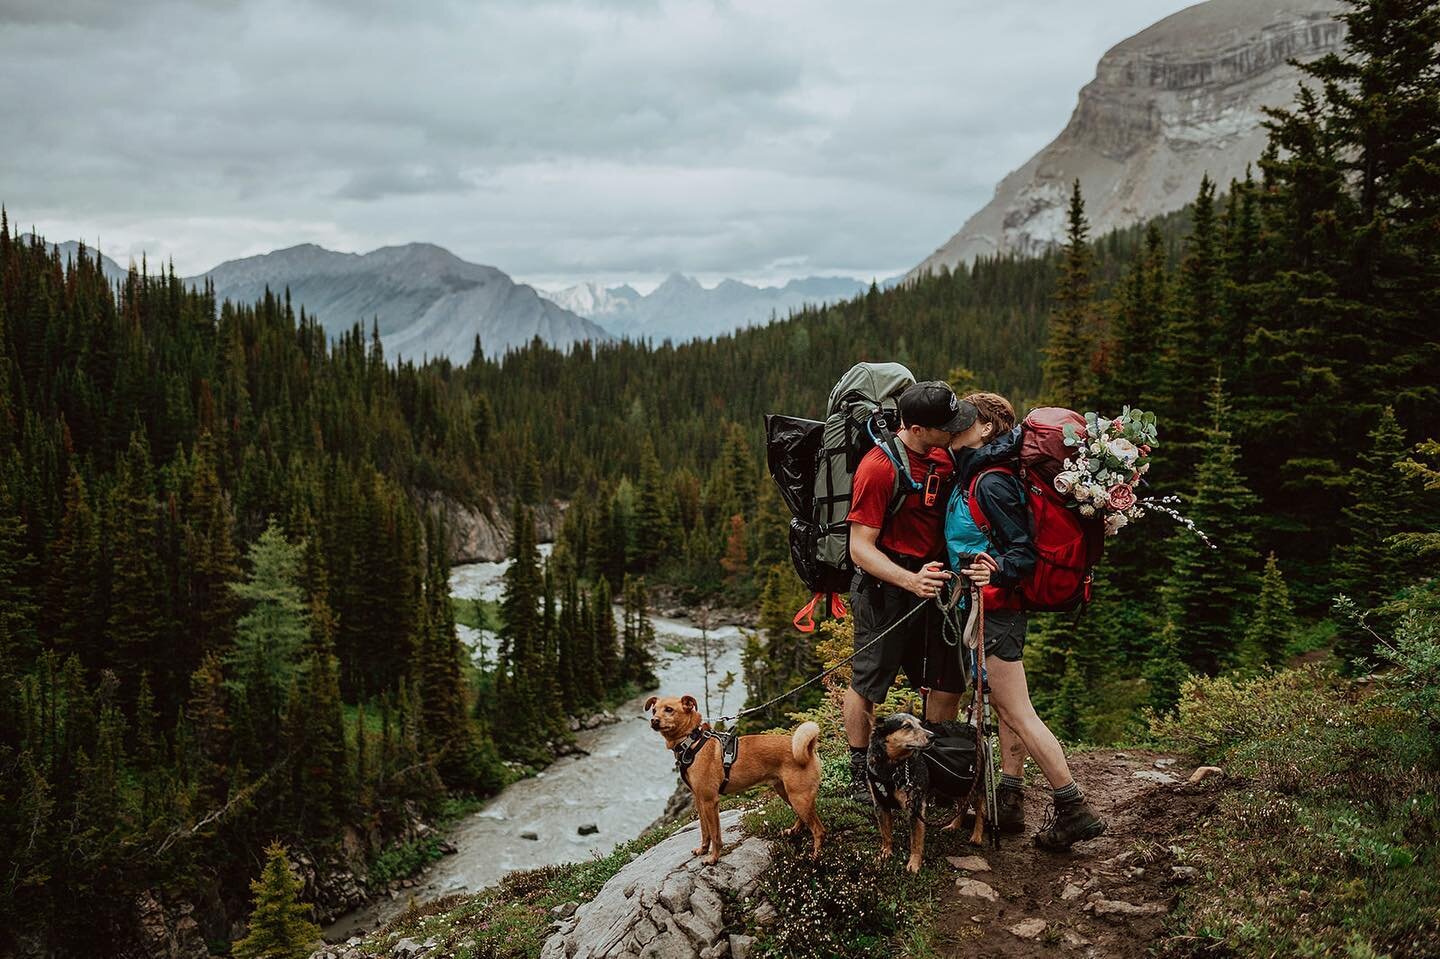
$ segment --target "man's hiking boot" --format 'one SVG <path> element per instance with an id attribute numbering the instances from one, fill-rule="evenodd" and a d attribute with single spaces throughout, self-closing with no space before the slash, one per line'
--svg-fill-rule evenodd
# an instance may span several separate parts
<path id="1" fill-rule="evenodd" d="M 1025 816 L 1022 790 L 1002 787 L 996 791 L 998 825 L 1001 833 L 1018 833 L 1023 831 Z"/>
<path id="2" fill-rule="evenodd" d="M 1066 851 L 1075 843 L 1097 837 L 1105 833 L 1105 823 L 1082 798 L 1054 806 L 1040 829 L 1033 838 L 1034 843 L 1041 848 L 1051 851 Z"/>
<path id="3" fill-rule="evenodd" d="M 867 781 L 865 764 L 863 761 L 859 763 L 851 762 L 851 779 L 849 787 L 845 794 L 855 802 L 868 806 L 873 804 L 873 798 Z"/>

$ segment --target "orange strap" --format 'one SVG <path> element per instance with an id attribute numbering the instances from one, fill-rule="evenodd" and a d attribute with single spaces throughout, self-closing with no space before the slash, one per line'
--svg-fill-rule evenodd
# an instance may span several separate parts
<path id="1" fill-rule="evenodd" d="M 815 629 L 814 613 L 817 606 L 826 594 L 817 592 L 813 595 L 808 603 L 798 611 L 793 620 L 795 627 L 802 633 L 812 633 Z"/>
<path id="2" fill-rule="evenodd" d="M 814 616 L 817 611 L 823 615 L 827 609 L 827 604 L 823 600 L 828 600 L 828 613 L 831 618 L 840 619 L 848 615 L 848 610 L 841 594 L 817 592 L 813 594 L 809 602 L 799 610 L 792 621 L 798 631 L 808 634 L 814 632 L 817 626 Z"/>

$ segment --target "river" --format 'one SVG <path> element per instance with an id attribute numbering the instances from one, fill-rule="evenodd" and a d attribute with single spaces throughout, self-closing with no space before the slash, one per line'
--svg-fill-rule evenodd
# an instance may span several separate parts
<path id="1" fill-rule="evenodd" d="M 420 903 L 452 893 L 478 891 L 513 871 L 601 856 L 621 843 L 634 838 L 661 814 L 677 783 L 672 755 L 643 718 L 642 707 L 649 692 L 619 706 L 620 722 L 575 734 L 588 755 L 561 758 L 535 776 L 513 784 L 450 829 L 448 837 L 458 851 L 437 861 L 417 882 L 416 887 L 345 915 L 325 930 L 325 938 L 334 943 L 379 926 L 403 911 L 412 895 Z M 703 632 L 691 623 L 656 618 L 658 692 L 667 695 L 693 694 L 705 710 Z M 711 667 L 709 716 L 740 708 L 745 693 L 741 669 L 742 634 L 736 626 L 712 627 L 704 636 Z M 452 568 L 451 593 L 459 597 L 498 599 L 506 563 L 476 563 Z M 461 627 L 461 636 L 484 656 L 492 637 Z M 714 685 L 730 671 L 737 679 L 723 702 Z M 579 827 L 594 824 L 600 831 L 586 836 L 579 835 Z M 522 833 L 534 833 L 538 839 L 522 839 Z"/>

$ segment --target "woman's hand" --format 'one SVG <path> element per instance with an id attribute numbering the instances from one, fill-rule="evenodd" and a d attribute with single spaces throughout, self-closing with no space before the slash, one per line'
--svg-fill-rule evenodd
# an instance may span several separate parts
<path id="1" fill-rule="evenodd" d="M 970 582 L 978 586 L 988 585 L 991 577 L 992 567 L 977 559 L 973 564 L 965 568 L 962 573 Z"/>

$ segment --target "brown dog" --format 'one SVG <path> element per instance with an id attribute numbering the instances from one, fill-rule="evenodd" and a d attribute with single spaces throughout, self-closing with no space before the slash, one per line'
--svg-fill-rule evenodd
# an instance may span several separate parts
<path id="1" fill-rule="evenodd" d="M 882 843 L 880 854 L 882 860 L 888 859 L 893 849 L 893 818 L 896 813 L 908 815 L 910 822 L 909 856 L 906 867 L 910 873 L 918 872 L 922 864 L 926 827 L 925 814 L 930 796 L 938 784 L 932 783 L 929 767 L 921 754 L 934 744 L 935 733 L 925 728 L 915 716 L 908 713 L 894 713 L 877 722 L 872 733 L 866 768 L 867 779 L 878 816 Z M 981 844 L 984 838 L 986 802 L 983 783 L 973 790 L 977 814 L 970 840 L 972 844 Z M 957 829 L 962 824 L 965 795 L 948 797 L 961 803 L 953 820 L 942 829 L 947 832 Z"/>
<path id="2" fill-rule="evenodd" d="M 643 709 L 652 712 L 651 727 L 663 734 L 667 746 L 682 760 L 682 773 L 694 797 L 701 831 L 701 845 L 691 852 L 699 857 L 708 853 L 708 864 L 717 863 L 722 849 L 718 805 L 722 782 L 727 794 L 739 793 L 757 784 L 770 783 L 795 812 L 798 820 L 786 833 L 792 835 L 807 825 L 812 837 L 811 859 L 817 858 L 825 831 L 814 807 L 822 771 L 815 747 L 820 728 L 813 722 L 802 723 L 792 735 L 748 735 L 740 737 L 738 752 L 726 782 L 721 743 L 703 738 L 707 730 L 694 697 L 687 695 L 679 697 L 649 697 Z M 683 758 L 693 747 L 693 758 L 686 770 Z"/>

